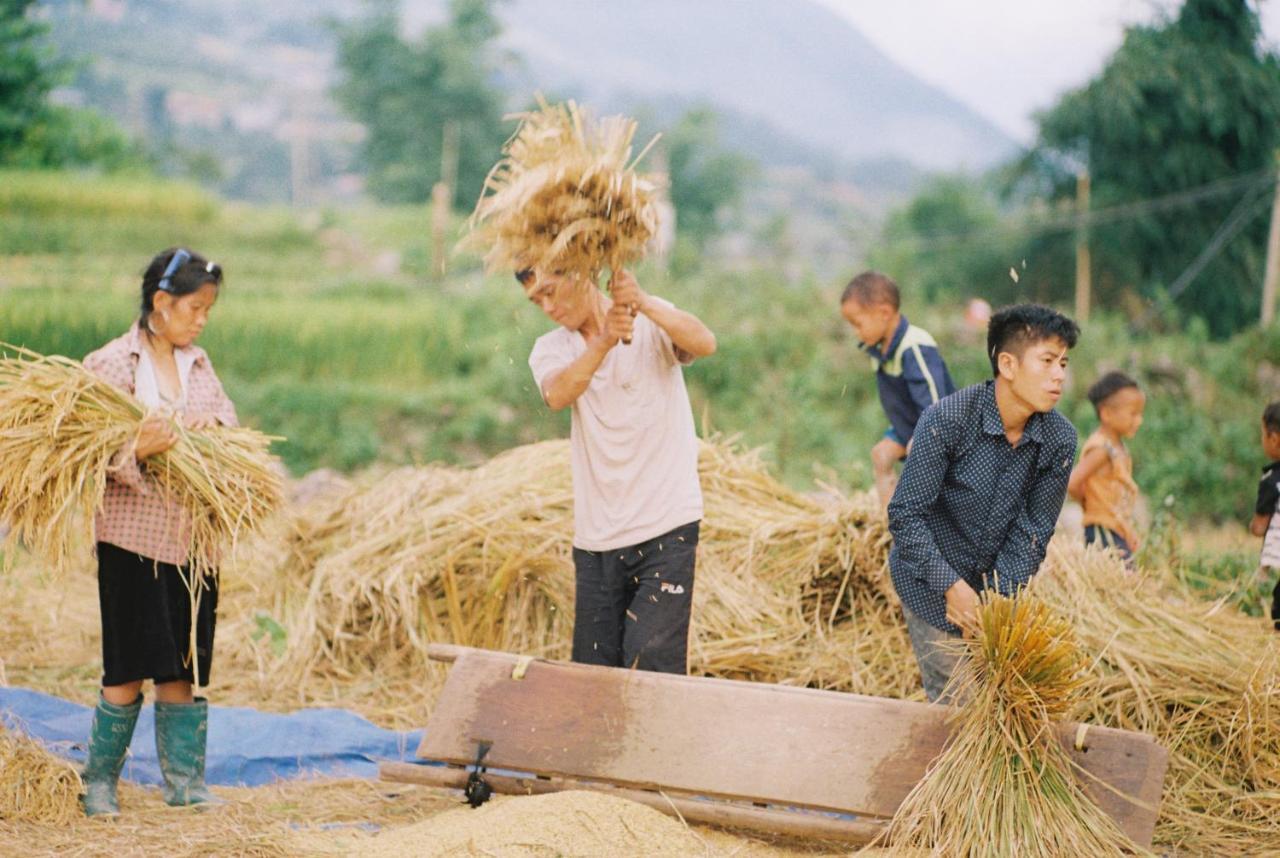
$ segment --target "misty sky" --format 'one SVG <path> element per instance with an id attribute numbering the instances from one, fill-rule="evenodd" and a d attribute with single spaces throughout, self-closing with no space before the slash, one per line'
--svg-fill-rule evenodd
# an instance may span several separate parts
<path id="1" fill-rule="evenodd" d="M 1120 43 L 1125 25 L 1154 21 L 1165 11 L 1175 11 L 1182 4 L 1176 0 L 903 0 L 891 4 L 877 0 L 818 0 L 847 18 L 887 55 L 912 72 L 969 105 L 1019 141 L 1028 144 L 1033 134 L 1031 112 L 1050 106 L 1060 93 L 1089 81 Z M 1264 36 L 1272 45 L 1280 43 L 1280 0 L 1261 1 Z"/>

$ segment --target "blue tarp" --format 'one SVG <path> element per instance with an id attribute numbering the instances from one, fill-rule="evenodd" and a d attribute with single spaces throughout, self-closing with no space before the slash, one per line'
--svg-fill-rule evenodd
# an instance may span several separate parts
<path id="1" fill-rule="evenodd" d="M 210 706 L 206 779 L 209 784 L 227 786 L 257 786 L 281 780 L 315 775 L 376 778 L 378 761 L 412 761 L 423 731 L 398 732 L 385 730 L 348 711 L 329 708 L 302 709 L 288 714 L 265 713 L 242 707 Z M 0 719 L 7 727 L 30 735 L 58 754 L 81 764 L 85 759 L 92 714 L 91 708 L 32 690 L 0 687 Z M 157 764 L 154 736 L 154 707 L 147 703 L 141 711 L 122 777 L 139 784 L 159 784 L 161 780 Z"/>

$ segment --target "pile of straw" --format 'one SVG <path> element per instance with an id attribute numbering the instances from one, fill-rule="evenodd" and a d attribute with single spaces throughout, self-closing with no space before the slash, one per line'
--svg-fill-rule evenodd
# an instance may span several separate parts
<path id="1" fill-rule="evenodd" d="M 289 683 L 405 673 L 438 677 L 426 660 L 427 643 L 448 642 L 567 659 L 573 622 L 572 489 L 567 441 L 553 441 L 514 449 L 471 471 L 430 468 L 405 468 L 299 512 L 273 605 L 290 633 L 283 669 Z M 904 696 L 914 692 L 915 676 L 901 667 L 906 636 L 887 598 L 886 531 L 869 498 L 842 499 L 829 507 L 783 487 L 769 476 L 757 456 L 720 440 L 702 444 L 699 467 L 706 504 L 695 589 L 692 669 L 702 674 L 868 691 L 887 687 Z M 305 587 L 304 600 L 286 596 Z"/>
<path id="2" fill-rule="evenodd" d="M 5 547 L 24 545 L 58 570 L 65 568 L 77 545 L 92 539 L 93 515 L 102 503 L 110 461 L 138 432 L 147 409 L 132 397 L 85 370 L 80 363 L 60 356 L 45 357 L 23 349 L 13 349 L 19 356 L 0 358 L 0 519 L 11 527 Z M 175 447 L 148 460 L 147 469 L 160 489 L 187 514 L 191 561 L 197 573 L 212 572 L 222 552 L 256 529 L 282 503 L 282 480 L 267 451 L 272 439 L 251 429 L 219 427 L 194 432 L 175 423 L 179 438 Z"/>
<path id="3" fill-rule="evenodd" d="M 540 109 L 516 115 L 522 123 L 503 151 L 503 159 L 492 169 L 470 221 L 471 232 L 463 243 L 485 251 L 484 262 L 489 271 L 514 271 L 534 267 L 557 271 L 594 284 L 604 266 L 616 270 L 643 257 L 647 242 L 657 233 L 658 178 L 637 173 L 635 167 L 649 147 L 633 160 L 631 154 L 637 122 L 619 115 L 599 120 L 573 102 L 552 105 L 540 100 Z"/>
<path id="4" fill-rule="evenodd" d="M 1169 750 L 1169 764 L 1156 841 L 1193 854 L 1236 854 L 1262 842 L 1280 843 L 1280 642 L 1266 624 L 1223 604 L 1200 601 L 1155 572 L 1134 576 L 1109 557 L 1074 545 L 1054 544 L 1046 570 L 1034 581 L 1038 592 L 1067 618 L 1085 650 L 1097 656 L 1086 675 L 1072 719 L 1148 733 Z"/>
<path id="5" fill-rule="evenodd" d="M 983 601 L 975 636 L 962 642 L 966 654 L 955 682 L 955 698 L 965 701 L 955 715 L 956 728 L 946 748 L 895 813 L 886 833 L 897 848 L 927 850 L 936 855 L 1106 856 L 1138 851 L 1137 847 L 1083 791 L 1073 773 L 1073 765 L 1052 727 L 1070 711 L 1083 681 L 1084 655 L 1074 640 L 1069 626 L 1037 597 L 1025 593 L 1014 599 L 995 594 Z"/>
<path id="6" fill-rule="evenodd" d="M 52 754 L 26 735 L 10 731 L 0 719 L 0 820 L 63 825 L 83 816 L 79 801 L 82 785 L 80 776 L 70 764 Z"/>

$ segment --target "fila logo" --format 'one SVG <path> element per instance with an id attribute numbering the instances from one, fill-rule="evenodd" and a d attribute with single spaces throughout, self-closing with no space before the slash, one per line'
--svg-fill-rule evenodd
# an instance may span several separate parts
<path id="1" fill-rule="evenodd" d="M 666 582 L 661 582 L 660 587 L 661 592 L 674 594 L 677 595 L 684 594 L 685 591 L 682 585 L 676 585 Z"/>

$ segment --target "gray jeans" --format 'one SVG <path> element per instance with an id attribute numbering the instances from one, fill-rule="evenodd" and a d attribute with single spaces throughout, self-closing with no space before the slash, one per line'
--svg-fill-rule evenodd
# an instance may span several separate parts
<path id="1" fill-rule="evenodd" d="M 952 641 L 957 641 L 962 637 L 936 628 L 903 606 L 904 613 L 913 650 L 921 673 L 926 696 L 932 702 L 947 704 L 956 702 L 944 694 L 948 683 L 960 660 L 960 656 L 954 649 L 942 645 Z"/>

